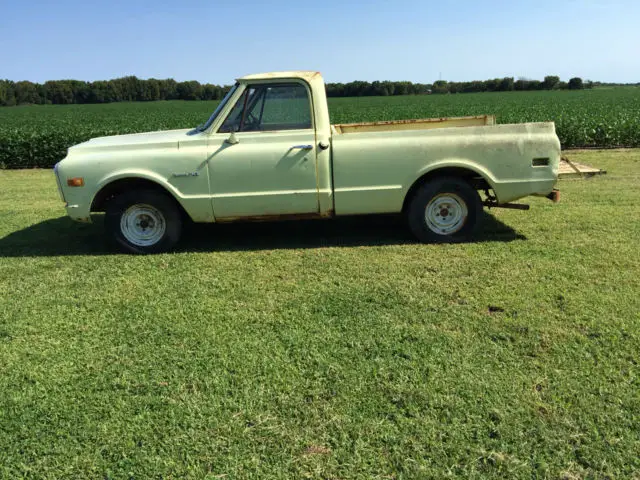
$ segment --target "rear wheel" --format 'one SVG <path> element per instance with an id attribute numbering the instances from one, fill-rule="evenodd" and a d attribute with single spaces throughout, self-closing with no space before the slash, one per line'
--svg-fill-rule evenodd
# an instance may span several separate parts
<path id="1" fill-rule="evenodd" d="M 105 226 L 110 239 L 117 247 L 126 252 L 142 254 L 163 252 L 169 250 L 176 244 L 180 237 L 182 229 L 182 221 L 179 209 L 174 199 L 163 193 L 151 190 L 142 190 L 144 191 L 122 193 L 109 202 L 106 209 Z"/>
<path id="2" fill-rule="evenodd" d="M 418 189 L 410 202 L 407 214 L 410 228 L 414 235 L 422 242 L 453 242 L 466 240 L 472 235 L 482 214 L 482 203 L 477 191 L 462 179 L 455 177 L 440 177 L 427 182 Z"/>

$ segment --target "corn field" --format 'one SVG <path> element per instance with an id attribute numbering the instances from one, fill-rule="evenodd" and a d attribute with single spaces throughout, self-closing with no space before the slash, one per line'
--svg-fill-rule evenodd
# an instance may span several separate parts
<path id="1" fill-rule="evenodd" d="M 337 123 L 494 114 L 499 123 L 554 121 L 563 148 L 594 147 L 640 147 L 640 87 L 621 87 L 576 91 L 546 91 L 379 97 L 329 98 L 332 123 Z M 94 137 L 139 132 L 193 127 L 205 121 L 217 105 L 217 101 L 160 101 L 149 102 L 78 105 L 55 105 L 8 107 L 0 108 L 0 168 L 50 167 L 66 156 L 66 148 Z"/>

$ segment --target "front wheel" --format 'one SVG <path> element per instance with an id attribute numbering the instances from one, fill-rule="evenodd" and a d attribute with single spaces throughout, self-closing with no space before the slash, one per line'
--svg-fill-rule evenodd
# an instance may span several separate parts
<path id="1" fill-rule="evenodd" d="M 109 202 L 106 209 L 105 226 L 109 238 L 117 247 L 126 252 L 139 254 L 156 253 L 168 251 L 176 244 L 180 237 L 182 229 L 182 217 L 174 199 L 160 192 L 149 190 L 126 192 L 117 196 Z"/>
<path id="2" fill-rule="evenodd" d="M 462 179 L 454 177 L 440 177 L 427 182 L 419 188 L 411 200 L 407 214 L 410 228 L 414 235 L 422 242 L 453 242 L 466 240 L 472 235 L 482 215 L 482 203 L 478 192 Z"/>

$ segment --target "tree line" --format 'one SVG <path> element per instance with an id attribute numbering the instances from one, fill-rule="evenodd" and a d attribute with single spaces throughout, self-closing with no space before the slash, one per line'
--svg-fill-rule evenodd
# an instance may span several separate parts
<path id="1" fill-rule="evenodd" d="M 0 105 L 7 106 L 26 104 L 76 104 L 166 100 L 217 100 L 222 98 L 230 87 L 210 84 L 201 84 L 196 81 L 178 82 L 172 79 L 138 79 L 135 75 L 111 80 L 90 82 L 74 80 L 60 80 L 48 81 L 42 84 L 25 81 L 14 82 L 9 80 L 0 80 Z"/>
<path id="2" fill-rule="evenodd" d="M 426 84 L 407 82 L 376 81 L 372 82 L 357 81 L 344 84 L 340 83 L 327 83 L 327 93 L 329 97 L 376 96 L 383 96 L 432 93 L 434 94 L 491 92 L 569 89 L 575 90 L 594 87 L 594 82 L 584 82 L 580 77 L 575 77 L 566 82 L 561 81 L 558 76 L 546 76 L 543 81 L 524 79 L 515 79 L 511 77 L 499 78 L 482 81 L 458 82 L 451 82 L 439 80 L 431 84 Z"/>
<path id="3" fill-rule="evenodd" d="M 60 80 L 48 81 L 42 84 L 25 81 L 0 80 L 0 106 L 9 106 L 25 104 L 76 104 L 168 100 L 219 100 L 226 94 L 230 87 L 192 81 L 178 82 L 172 79 L 140 79 L 134 76 L 128 76 L 111 80 L 90 82 L 75 80 Z M 432 84 L 414 83 L 407 81 L 355 81 L 347 83 L 326 83 L 328 97 L 378 96 L 483 92 L 569 89 L 592 88 L 595 84 L 591 82 L 583 82 L 581 78 L 575 77 L 564 83 L 558 76 L 546 76 L 543 81 L 506 77 L 482 81 L 460 82 L 437 81 Z"/>

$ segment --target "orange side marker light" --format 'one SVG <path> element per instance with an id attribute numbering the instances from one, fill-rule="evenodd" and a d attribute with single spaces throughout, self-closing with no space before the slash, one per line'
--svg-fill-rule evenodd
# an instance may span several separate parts
<path id="1" fill-rule="evenodd" d="M 71 187 L 80 187 L 84 186 L 84 178 L 82 177 L 74 177 L 72 178 L 68 178 L 67 181 L 67 185 Z"/>

